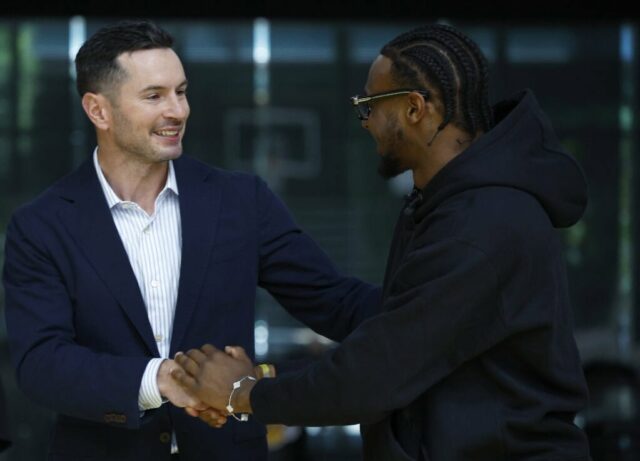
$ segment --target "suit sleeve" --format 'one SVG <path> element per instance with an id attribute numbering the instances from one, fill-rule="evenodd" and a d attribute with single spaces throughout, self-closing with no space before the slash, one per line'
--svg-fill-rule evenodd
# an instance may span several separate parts
<path id="1" fill-rule="evenodd" d="M 88 420 L 111 423 L 117 426 L 134 428 L 140 426 L 140 413 L 138 407 L 138 396 L 141 379 L 149 358 L 141 357 L 125 357 L 99 353 L 75 343 L 73 300 L 68 293 L 60 272 L 44 247 L 30 234 L 35 234 L 36 222 L 25 218 L 26 224 L 14 215 L 7 229 L 3 280 L 6 294 L 5 312 L 10 350 L 16 371 L 19 387 L 34 401 L 59 413 Z"/>
<path id="2" fill-rule="evenodd" d="M 270 292 L 289 313 L 318 333 L 336 341 L 341 341 L 358 325 L 367 318 L 380 311 L 381 288 L 351 277 L 345 277 L 338 272 L 325 253 L 312 239 L 297 227 L 282 201 L 267 188 L 263 181 L 257 179 L 259 255 L 259 284 Z"/>
<path id="3" fill-rule="evenodd" d="M 328 353 L 320 360 L 300 371 L 257 382 L 251 394 L 251 403 L 255 417 L 263 423 L 281 423 L 291 425 L 330 425 L 377 422 L 390 412 L 406 406 L 464 362 L 486 350 L 504 338 L 506 331 L 500 313 L 501 300 L 496 272 L 486 256 L 480 249 L 459 240 L 451 239 L 426 246 L 411 253 L 397 273 L 395 294 L 385 301 L 384 312 L 365 321 L 335 349 Z"/>

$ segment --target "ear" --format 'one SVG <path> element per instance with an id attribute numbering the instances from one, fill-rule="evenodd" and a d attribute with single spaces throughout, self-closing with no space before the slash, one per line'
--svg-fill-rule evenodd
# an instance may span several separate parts
<path id="1" fill-rule="evenodd" d="M 408 102 L 409 102 L 406 113 L 407 118 L 410 123 L 418 123 L 423 118 L 435 109 L 430 101 L 425 100 L 425 98 L 418 93 L 414 92 L 408 95 Z"/>
<path id="2" fill-rule="evenodd" d="M 104 96 L 105 95 L 87 92 L 82 96 L 82 106 L 89 119 L 98 130 L 105 130 L 110 127 L 111 119 L 111 105 L 108 99 Z"/>

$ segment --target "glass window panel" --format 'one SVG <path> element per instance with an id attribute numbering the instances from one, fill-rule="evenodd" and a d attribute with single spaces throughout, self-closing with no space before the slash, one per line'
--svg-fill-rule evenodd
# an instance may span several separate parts
<path id="1" fill-rule="evenodd" d="M 332 62 L 335 58 L 337 50 L 335 40 L 335 28 L 328 25 L 317 25 L 305 23 L 290 23 L 284 24 L 273 22 L 271 26 L 271 57 L 274 62 Z"/>

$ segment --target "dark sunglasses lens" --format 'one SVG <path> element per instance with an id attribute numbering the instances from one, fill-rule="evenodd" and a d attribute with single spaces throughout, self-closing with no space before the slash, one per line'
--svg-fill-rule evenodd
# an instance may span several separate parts
<path id="1" fill-rule="evenodd" d="M 369 103 L 362 103 L 357 106 L 356 106 L 359 118 L 362 120 L 367 120 L 369 116 L 370 112 L 370 108 L 368 104 Z"/>

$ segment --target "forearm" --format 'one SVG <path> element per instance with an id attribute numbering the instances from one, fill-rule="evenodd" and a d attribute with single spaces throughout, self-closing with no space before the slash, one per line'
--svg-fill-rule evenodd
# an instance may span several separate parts
<path id="1" fill-rule="evenodd" d="M 380 312 L 381 302 L 381 288 L 351 277 L 345 277 L 338 273 L 326 255 L 307 235 L 292 233 L 281 237 L 286 243 L 277 251 L 262 259 L 260 284 L 269 291 L 290 314 L 316 332 L 335 341 L 341 341 L 366 319 Z"/>
<path id="2" fill-rule="evenodd" d="M 363 321 L 380 311 L 381 288 L 351 277 L 346 277 L 339 273 L 327 255 L 313 239 L 299 229 L 281 200 L 271 193 L 260 180 L 257 184 L 258 209 L 260 214 L 257 230 L 259 238 L 259 284 L 270 292 L 289 313 L 316 332 L 335 341 L 341 341 Z"/>
<path id="3" fill-rule="evenodd" d="M 65 258 L 52 256 L 45 244 L 29 236 L 13 219 L 7 229 L 5 260 L 3 279 L 5 290 L 5 311 L 8 342 L 19 385 L 26 395 L 38 403 L 62 414 L 94 421 L 108 421 L 125 427 L 136 427 L 139 423 L 138 396 L 142 376 L 149 359 L 141 350 L 137 356 L 123 356 L 117 352 L 125 349 L 119 344 L 126 339 L 135 344 L 136 339 L 125 336 L 105 335 L 105 331 L 124 333 L 118 327 L 107 331 L 108 319 L 96 318 L 91 321 L 85 316 L 82 330 L 77 329 L 79 307 L 91 310 L 93 299 L 79 300 L 69 281 L 59 269 Z M 36 225 L 31 223 L 23 228 L 34 230 Z M 129 325 L 122 323 L 123 329 Z"/>
<path id="4" fill-rule="evenodd" d="M 338 347 L 310 366 L 298 372 L 286 374 L 272 381 L 259 382 L 252 390 L 250 400 L 253 413 L 262 423 L 279 423 L 291 425 L 328 425 L 375 422 L 390 412 L 407 405 L 461 364 L 491 347 L 507 335 L 508 331 L 500 316 L 501 300 L 497 276 L 484 253 L 464 242 L 450 240 L 434 248 L 422 250 L 397 272 L 405 277 L 396 294 L 385 301 L 385 312 L 366 320 Z"/>
<path id="5" fill-rule="evenodd" d="M 113 423 L 119 426 L 134 428 L 139 426 L 138 395 L 142 376 L 149 359 L 148 357 L 122 357 L 97 353 L 76 345 L 43 344 L 26 354 L 17 369 L 18 384 L 26 395 L 38 403 L 59 413 L 91 421 Z M 118 418 L 109 418 L 109 415 L 118 415 Z"/>

